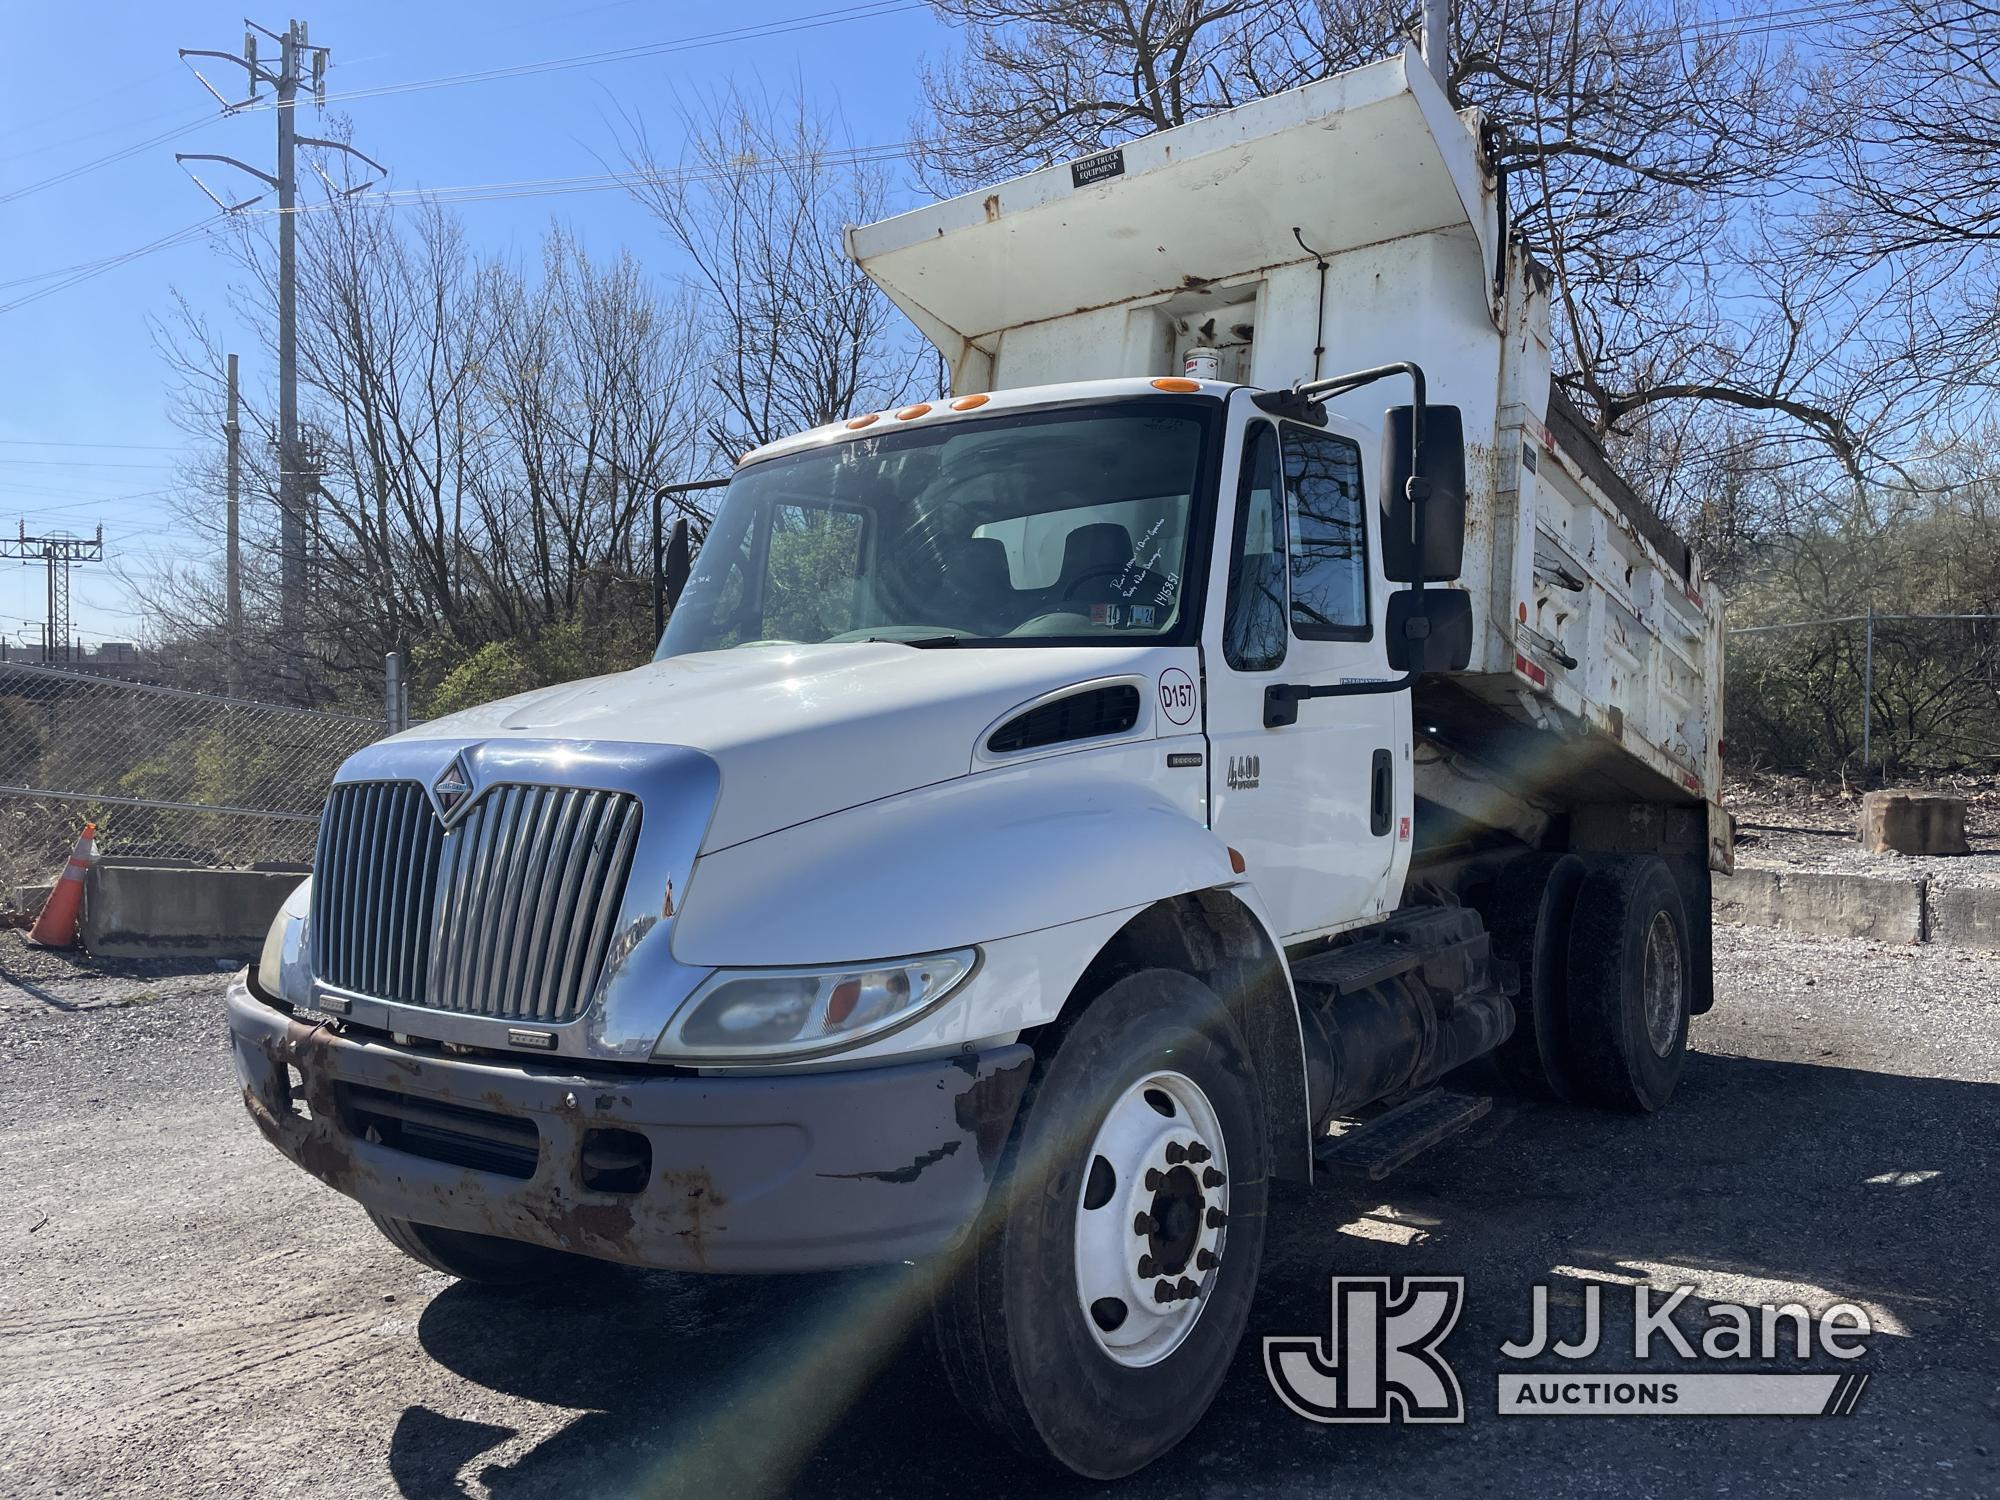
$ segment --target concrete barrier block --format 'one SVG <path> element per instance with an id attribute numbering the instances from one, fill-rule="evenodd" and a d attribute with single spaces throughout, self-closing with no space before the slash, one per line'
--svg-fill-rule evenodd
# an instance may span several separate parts
<path id="1" fill-rule="evenodd" d="M 1965 832 L 1966 799 L 1959 796 L 1889 789 L 1867 792 L 1863 797 L 1859 825 L 1860 843 L 1871 853 L 1893 852 L 1908 855 L 1967 855 L 1970 851 Z"/>
<path id="2" fill-rule="evenodd" d="M 303 877 L 304 871 L 214 869 L 101 859 L 86 878 L 81 926 L 82 945 L 93 955 L 105 957 L 187 957 L 254 958 L 281 904 Z"/>
<path id="3" fill-rule="evenodd" d="M 1932 941 L 1966 947 L 2000 950 L 2000 887 L 1939 887 L 1933 883 L 1928 894 L 1928 932 Z"/>
<path id="4" fill-rule="evenodd" d="M 1782 912 L 1779 899 L 1780 881 L 1777 871 L 1739 866 L 1732 875 L 1712 875 L 1713 918 L 1718 922 L 1751 925 L 1777 926 L 1782 924 Z"/>
<path id="5" fill-rule="evenodd" d="M 1889 943 L 1915 944 L 1924 941 L 1925 882 L 1832 872 L 1787 871 L 1778 880 L 1782 925 L 1795 930 L 1829 936 L 1861 937 Z"/>

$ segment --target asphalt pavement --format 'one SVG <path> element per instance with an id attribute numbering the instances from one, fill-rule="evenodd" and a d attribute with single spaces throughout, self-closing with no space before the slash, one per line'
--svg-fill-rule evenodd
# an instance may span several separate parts
<path id="1" fill-rule="evenodd" d="M 96 970 L 0 944 L 0 1494 L 261 1496 L 892 1495 L 1067 1493 L 1377 1495 L 2000 1494 L 2000 956 L 1723 929 L 1717 955 L 1719 997 L 1671 1109 L 1647 1120 L 1505 1100 L 1480 1124 L 1372 1189 L 1313 1189 L 1280 1196 L 1250 1331 L 1225 1389 L 1192 1438 L 1138 1478 L 1108 1488 L 1048 1478 L 959 1415 L 921 1335 L 921 1304 L 904 1272 L 768 1279 L 673 1277 L 606 1268 L 524 1297 L 456 1285 L 401 1258 L 350 1203 L 289 1166 L 250 1127 L 231 1077 L 214 968 Z M 1713 1303 L 1856 1303 L 1875 1326 L 1859 1361 L 1713 1361 L 1702 1369 L 1865 1371 L 1871 1378 L 1851 1414 L 1827 1417 L 1497 1416 L 1502 1343 L 1528 1333 L 1530 1288 L 1547 1285 L 1558 1331 L 1573 1334 L 1590 1284 L 1604 1288 L 1605 1346 L 1584 1368 L 1629 1371 L 1632 1287 L 1694 1285 L 1680 1323 L 1699 1335 Z M 1261 1336 L 1325 1333 L 1331 1276 L 1464 1276 L 1465 1309 L 1442 1347 L 1466 1394 L 1462 1425 L 1317 1425 L 1286 1409 L 1263 1374 Z"/>

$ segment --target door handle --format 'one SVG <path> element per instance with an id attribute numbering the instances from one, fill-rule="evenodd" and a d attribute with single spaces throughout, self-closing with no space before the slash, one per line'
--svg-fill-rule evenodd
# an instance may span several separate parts
<path id="1" fill-rule="evenodd" d="M 1393 804 L 1393 758 L 1389 749 L 1378 749 L 1373 752 L 1371 771 L 1371 809 L 1370 826 L 1372 836 L 1383 836 L 1389 833 L 1392 824 Z"/>

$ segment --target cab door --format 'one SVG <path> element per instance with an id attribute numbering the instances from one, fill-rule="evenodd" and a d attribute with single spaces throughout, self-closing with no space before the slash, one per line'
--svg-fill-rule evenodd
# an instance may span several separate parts
<path id="1" fill-rule="evenodd" d="M 1242 394 L 1233 473 L 1227 472 L 1204 634 L 1212 828 L 1246 860 L 1247 873 L 1286 940 L 1307 937 L 1372 917 L 1393 906 L 1398 844 L 1409 837 L 1409 694 L 1400 692 L 1305 700 L 1291 725 L 1265 728 L 1264 689 L 1274 684 L 1329 684 L 1390 678 L 1383 641 L 1385 596 L 1360 429 L 1331 416 L 1324 427 L 1265 416 Z"/>

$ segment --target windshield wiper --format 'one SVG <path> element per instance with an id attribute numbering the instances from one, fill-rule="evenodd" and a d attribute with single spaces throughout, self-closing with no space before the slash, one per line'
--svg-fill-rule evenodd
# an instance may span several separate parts
<path id="1" fill-rule="evenodd" d="M 958 646 L 963 638 L 956 634 L 941 634 L 933 636 L 910 638 L 896 638 L 873 636 L 865 637 L 865 643 L 882 643 L 903 645 L 918 649 L 925 649 Z"/>

